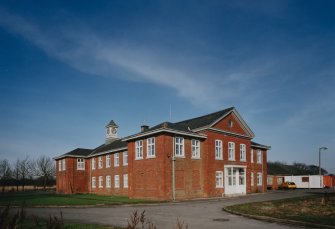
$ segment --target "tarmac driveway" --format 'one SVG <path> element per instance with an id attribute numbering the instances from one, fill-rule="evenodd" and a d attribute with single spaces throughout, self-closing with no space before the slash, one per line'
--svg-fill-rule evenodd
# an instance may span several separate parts
<path id="1" fill-rule="evenodd" d="M 188 229 L 219 228 L 255 228 L 259 229 L 264 228 L 293 228 L 289 226 L 259 221 L 235 215 L 222 211 L 222 207 L 237 204 L 262 201 L 288 198 L 306 195 L 310 194 L 308 190 L 296 190 L 292 191 L 273 191 L 263 194 L 255 194 L 243 196 L 208 200 L 200 200 L 171 203 L 144 205 L 137 205 L 98 207 L 90 207 L 52 208 L 27 208 L 28 215 L 33 214 L 42 217 L 49 217 L 49 215 L 59 215 L 61 209 L 65 220 L 72 220 L 76 222 L 120 226 L 126 226 L 132 212 L 136 210 L 141 212 L 145 209 L 146 215 L 159 229 L 171 229 L 176 228 L 176 222 L 178 218 L 188 224 Z"/>

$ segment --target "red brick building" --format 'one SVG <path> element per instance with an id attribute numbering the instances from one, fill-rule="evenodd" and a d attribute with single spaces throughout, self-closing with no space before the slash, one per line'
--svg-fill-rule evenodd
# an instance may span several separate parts
<path id="1" fill-rule="evenodd" d="M 117 137 L 118 126 L 112 121 L 106 126 L 106 140 L 104 144 L 92 150 L 88 149 L 77 149 L 55 158 L 57 166 L 57 192 L 68 193 L 94 193 L 108 195 L 125 195 L 131 198 L 143 198 L 165 200 L 213 197 L 219 197 L 224 195 L 241 194 L 266 191 L 267 151 L 270 147 L 253 142 L 254 134 L 234 107 L 199 117 L 175 123 L 165 122 L 150 128 L 146 126 L 141 126 L 141 132 L 122 138 Z"/>

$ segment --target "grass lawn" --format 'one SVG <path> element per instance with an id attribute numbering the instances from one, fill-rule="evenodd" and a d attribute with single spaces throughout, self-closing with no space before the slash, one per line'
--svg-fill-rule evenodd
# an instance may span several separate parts
<path id="1" fill-rule="evenodd" d="M 86 224 L 72 223 L 68 223 L 64 222 L 63 226 L 58 228 L 60 228 L 67 229 L 119 229 L 114 227 L 109 227 L 91 224 Z M 47 221 L 41 219 L 37 225 L 36 224 L 33 220 L 29 219 L 25 219 L 23 223 L 18 225 L 18 228 L 27 228 L 40 229 L 57 228 L 57 227 L 54 226 L 54 227 L 48 225 Z"/>
<path id="2" fill-rule="evenodd" d="M 55 206 L 88 205 L 113 205 L 117 204 L 138 203 L 145 203 L 152 202 L 147 200 L 131 199 L 127 197 L 123 196 L 103 196 L 91 194 L 75 194 L 71 195 L 57 194 L 54 192 L 48 192 L 40 191 L 36 192 L 32 191 L 27 192 L 7 193 L 0 194 L 0 205 L 4 206 L 9 204 L 12 206 L 22 205 L 23 201 L 25 204 L 25 206 Z"/>
<path id="3" fill-rule="evenodd" d="M 262 202 L 231 206 L 226 209 L 245 214 L 265 216 L 276 218 L 294 220 L 306 222 L 326 225 L 335 226 L 335 192 L 327 195 L 328 199 L 325 203 L 322 199 L 326 194 L 316 194 L 312 196 L 305 197 L 271 201 Z"/>

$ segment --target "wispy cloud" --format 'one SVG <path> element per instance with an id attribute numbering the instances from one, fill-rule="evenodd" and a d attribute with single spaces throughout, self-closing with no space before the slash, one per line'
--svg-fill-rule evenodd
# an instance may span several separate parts
<path id="1" fill-rule="evenodd" d="M 254 77 L 258 77 L 262 75 L 258 70 L 243 69 L 242 65 L 240 71 L 232 73 L 222 69 L 213 72 L 207 67 L 202 68 L 198 66 L 198 62 L 194 60 L 193 67 L 187 66 L 179 63 L 175 57 L 182 54 L 177 53 L 173 54 L 150 49 L 150 46 L 145 48 L 134 45 L 130 41 L 124 42 L 111 39 L 107 39 L 92 31 L 88 28 L 78 27 L 71 25 L 49 29 L 39 27 L 37 23 L 30 22 L 25 18 L 0 9 L 0 26 L 13 33 L 21 36 L 29 41 L 41 49 L 50 56 L 63 62 L 82 72 L 98 76 L 111 77 L 129 81 L 135 81 L 152 83 L 168 87 L 176 90 L 179 96 L 188 100 L 194 104 L 200 106 L 215 107 L 224 106 L 226 101 L 232 101 L 246 92 Z"/>
<path id="2" fill-rule="evenodd" d="M 24 18 L 1 9 L 0 16 L 0 26 L 17 35 L 21 36 L 43 50 L 50 56 L 55 58 L 83 72 L 99 76 L 122 78 L 123 80 L 140 81 L 145 81 L 169 87 L 175 89 L 181 97 L 185 98 L 203 105 L 209 102 L 213 103 L 217 103 L 216 94 L 217 88 L 206 80 L 206 75 L 202 77 L 191 75 L 184 69 L 179 69 L 172 66 L 165 65 L 157 53 L 153 53 L 148 50 L 141 49 L 137 47 L 133 47 L 129 44 L 123 46 L 114 41 L 107 41 L 90 31 L 79 30 L 71 28 L 63 28 L 52 32 L 39 28 L 38 25 L 29 22 Z"/>

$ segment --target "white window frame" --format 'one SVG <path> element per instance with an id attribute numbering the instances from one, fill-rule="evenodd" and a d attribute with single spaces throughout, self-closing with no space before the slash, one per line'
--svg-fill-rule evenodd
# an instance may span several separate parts
<path id="1" fill-rule="evenodd" d="M 259 148 L 257 151 L 257 162 L 258 164 L 262 164 L 262 152 Z"/>
<path id="2" fill-rule="evenodd" d="M 111 188 L 111 176 L 109 175 L 107 176 L 106 177 L 106 188 Z"/>
<path id="3" fill-rule="evenodd" d="M 120 160 L 119 153 L 115 153 L 114 156 L 114 167 L 118 167 L 120 163 Z"/>
<path id="4" fill-rule="evenodd" d="M 58 162 L 58 171 L 62 171 L 62 161 L 61 158 Z"/>
<path id="5" fill-rule="evenodd" d="M 128 174 L 124 174 L 123 177 L 123 188 L 128 188 Z"/>
<path id="6" fill-rule="evenodd" d="M 120 176 L 119 175 L 115 175 L 114 178 L 114 187 L 116 188 L 120 188 Z"/>
<path id="7" fill-rule="evenodd" d="M 233 161 L 235 161 L 235 143 L 233 142 L 228 142 L 228 160 Z"/>
<path id="8" fill-rule="evenodd" d="M 92 188 L 96 188 L 96 177 L 92 177 Z"/>
<path id="9" fill-rule="evenodd" d="M 66 171 L 66 159 L 65 157 L 62 161 L 62 171 Z"/>
<path id="10" fill-rule="evenodd" d="M 147 158 L 155 158 L 155 138 L 153 137 L 149 138 L 147 140 Z"/>
<path id="11" fill-rule="evenodd" d="M 103 188 L 103 176 L 99 176 L 98 178 L 99 184 L 99 188 Z"/>
<path id="12" fill-rule="evenodd" d="M 123 152 L 123 165 L 126 166 L 128 165 L 128 151 L 124 151 L 126 152 Z"/>
<path id="13" fill-rule="evenodd" d="M 257 173 L 257 186 L 262 186 L 263 184 L 262 177 L 262 173 L 258 172 L 260 173 Z"/>
<path id="14" fill-rule="evenodd" d="M 246 161 L 246 145 L 244 144 L 240 144 L 240 161 Z"/>
<path id="15" fill-rule="evenodd" d="M 192 157 L 192 158 L 199 159 L 200 159 L 200 141 L 195 139 L 192 139 L 191 141 Z"/>
<path id="16" fill-rule="evenodd" d="M 98 158 L 98 168 L 101 169 L 103 168 L 103 158 L 104 157 L 100 156 Z"/>
<path id="17" fill-rule="evenodd" d="M 255 182 L 254 181 L 254 172 L 251 172 L 251 186 L 253 187 Z"/>
<path id="18" fill-rule="evenodd" d="M 222 144 L 223 146 L 222 141 L 223 140 L 215 140 L 215 159 L 218 160 L 223 160 L 223 152 L 222 148 L 223 150 Z"/>
<path id="19" fill-rule="evenodd" d="M 185 157 L 184 146 L 184 138 L 182 137 L 175 137 L 175 157 Z"/>
<path id="20" fill-rule="evenodd" d="M 83 158 L 77 158 L 77 170 L 85 170 L 85 159 Z"/>
<path id="21" fill-rule="evenodd" d="M 135 160 L 143 159 L 143 140 L 138 140 L 140 141 L 136 141 L 135 144 Z"/>
<path id="22" fill-rule="evenodd" d="M 254 151 L 255 150 L 251 149 L 250 154 L 251 160 L 250 158 L 251 163 L 254 163 Z"/>
<path id="23" fill-rule="evenodd" d="M 216 181 L 216 188 L 221 188 L 225 187 L 223 185 L 223 171 L 216 171 L 215 179 Z"/>
<path id="24" fill-rule="evenodd" d="M 91 160 L 92 164 L 92 170 L 95 170 L 96 168 L 96 162 L 95 158 L 92 158 L 92 162 Z"/>
<path id="25" fill-rule="evenodd" d="M 111 166 L 111 158 L 109 153 L 107 156 L 106 154 L 106 168 L 110 168 Z"/>

